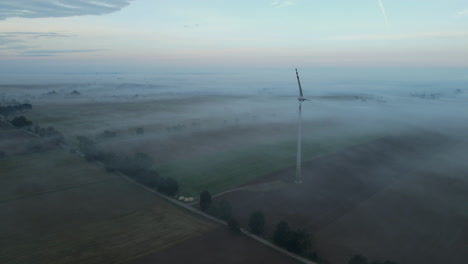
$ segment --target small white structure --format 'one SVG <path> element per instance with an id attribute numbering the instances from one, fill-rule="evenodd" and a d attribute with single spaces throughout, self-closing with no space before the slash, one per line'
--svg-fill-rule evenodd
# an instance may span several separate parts
<path id="1" fill-rule="evenodd" d="M 179 196 L 178 200 L 180 201 L 184 201 L 186 198 L 183 196 Z"/>

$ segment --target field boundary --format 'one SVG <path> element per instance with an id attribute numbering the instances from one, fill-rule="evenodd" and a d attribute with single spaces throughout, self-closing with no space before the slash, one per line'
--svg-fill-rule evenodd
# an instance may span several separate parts
<path id="1" fill-rule="evenodd" d="M 191 205 L 180 202 L 172 198 L 162 194 L 138 182 L 124 174 L 118 172 L 116 174 L 124 178 L 128 181 L 143 188 L 170 202 L 191 212 L 198 215 L 208 219 L 212 221 L 227 227 L 227 223 L 224 221 L 207 214 L 195 208 Z M 317 263 L 297 255 L 277 246 L 265 239 L 253 234 L 247 230 L 241 227 L 240 229 L 243 234 L 271 248 L 282 253 L 299 261 L 303 263 L 310 264 L 317 264 Z M 98 166 L 103 166 L 102 162 L 100 165 Z"/>
<path id="2" fill-rule="evenodd" d="M 158 192 L 136 181 L 130 177 L 120 172 L 112 173 L 123 178 L 129 182 L 142 188 L 169 202 L 178 207 L 216 223 L 228 227 L 226 222 L 207 214 L 195 208 L 190 204 L 186 204 Z M 242 234 L 253 239 L 266 246 L 271 248 L 300 262 L 307 264 L 317 264 L 317 263 L 302 257 L 277 246 L 265 239 L 251 233 L 247 230 L 243 228 L 240 228 Z M 83 159 L 84 155 L 80 153 L 80 152 L 65 144 L 59 145 L 65 150 L 74 150 L 73 153 Z M 17 129 L 33 136 L 38 137 L 40 136 L 28 131 L 23 129 Z M 95 164 L 101 167 L 106 167 L 103 163 L 95 160 Z M 3 120 L 1 120 L 5 123 L 11 126 L 11 124 Z"/>

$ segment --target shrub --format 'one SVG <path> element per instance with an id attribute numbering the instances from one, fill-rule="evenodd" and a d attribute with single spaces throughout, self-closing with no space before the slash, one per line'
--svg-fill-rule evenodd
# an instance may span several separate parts
<path id="1" fill-rule="evenodd" d="M 78 144 L 78 148 L 83 155 L 84 155 L 86 160 L 89 161 L 97 160 L 97 159 L 99 155 L 97 147 L 94 141 L 85 136 L 77 136 Z"/>
<path id="2" fill-rule="evenodd" d="M 264 232 L 265 220 L 264 214 L 260 211 L 255 211 L 250 215 L 249 222 L 249 226 L 252 233 L 256 235 L 260 235 Z"/>
<path id="3" fill-rule="evenodd" d="M 219 217 L 224 220 L 227 220 L 231 218 L 232 216 L 232 209 L 231 205 L 227 200 L 223 199 L 219 204 Z"/>
<path id="4" fill-rule="evenodd" d="M 302 230 L 298 230 L 290 233 L 288 241 L 287 249 L 292 252 L 296 253 L 301 254 L 305 252 L 309 249 L 311 242 L 310 236 L 306 231 Z"/>
<path id="5" fill-rule="evenodd" d="M 231 217 L 228 222 L 228 227 L 231 231 L 235 233 L 239 233 L 241 232 L 239 223 L 235 218 Z"/>
<path id="6" fill-rule="evenodd" d="M 366 257 L 362 255 L 358 254 L 357 254 L 353 256 L 352 256 L 348 262 L 348 264 L 368 264 L 368 261 Z"/>
<path id="7" fill-rule="evenodd" d="M 207 211 L 210 207 L 212 202 L 212 198 L 210 193 L 209 192 L 205 190 L 200 193 L 200 207 L 202 211 Z"/>
<path id="8" fill-rule="evenodd" d="M 177 193 L 179 186 L 178 187 L 178 182 L 174 179 L 170 177 L 166 178 L 159 178 L 161 179 L 157 182 L 157 186 L 158 190 L 159 191 L 170 196 L 171 196 Z"/>
<path id="9" fill-rule="evenodd" d="M 10 123 L 15 127 L 20 128 L 27 127 L 32 125 L 32 122 L 26 119 L 26 117 L 22 116 L 21 116 L 13 119 Z"/>
<path id="10" fill-rule="evenodd" d="M 275 244 L 281 247 L 286 247 L 288 243 L 289 238 L 290 230 L 289 224 L 285 221 L 281 221 L 281 222 L 277 224 L 276 229 L 273 236 L 273 240 Z"/>

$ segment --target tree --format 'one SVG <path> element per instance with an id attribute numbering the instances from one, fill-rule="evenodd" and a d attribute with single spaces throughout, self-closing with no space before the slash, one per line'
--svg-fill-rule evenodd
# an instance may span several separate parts
<path id="1" fill-rule="evenodd" d="M 140 127 L 136 128 L 136 134 L 144 134 L 144 129 L 145 128 Z"/>
<path id="2" fill-rule="evenodd" d="M 171 196 L 177 193 L 179 187 L 177 181 L 174 179 L 170 177 L 166 178 L 160 178 L 159 182 L 158 183 L 158 191 L 159 191 L 166 194 Z"/>
<path id="3" fill-rule="evenodd" d="M 397 264 L 396 262 L 387 260 L 383 262 L 381 261 L 372 261 L 371 264 Z"/>
<path id="4" fill-rule="evenodd" d="M 147 154 L 146 153 L 138 152 L 139 153 L 135 153 L 133 158 L 132 165 L 134 170 L 145 171 L 146 171 L 151 169 L 154 163 L 153 159 Z"/>
<path id="5" fill-rule="evenodd" d="M 273 236 L 273 240 L 275 244 L 281 247 L 286 247 L 288 243 L 290 233 L 290 229 L 289 224 L 285 221 L 281 221 L 281 222 L 277 224 L 276 229 Z"/>
<path id="6" fill-rule="evenodd" d="M 265 218 L 263 212 L 259 211 L 255 211 L 250 215 L 249 222 L 249 226 L 253 234 L 257 235 L 261 235 L 264 231 L 265 222 Z"/>
<path id="7" fill-rule="evenodd" d="M 111 138 L 115 138 L 117 136 L 117 132 L 113 131 L 105 130 L 104 131 L 96 137 L 101 138 L 106 138 L 104 139 Z"/>
<path id="8" fill-rule="evenodd" d="M 241 232 L 239 223 L 238 222 L 234 217 L 231 217 L 228 221 L 228 228 L 235 233 L 239 233 Z"/>
<path id="9" fill-rule="evenodd" d="M 227 220 L 231 218 L 232 216 L 232 209 L 231 205 L 227 200 L 223 199 L 219 204 L 219 217 L 224 220 Z"/>
<path id="10" fill-rule="evenodd" d="M 305 252 L 309 249 L 311 243 L 311 239 L 309 234 L 306 231 L 302 230 L 296 230 L 298 231 L 294 231 L 290 232 L 288 242 L 287 249 L 292 252 L 296 253 L 301 254 Z"/>
<path id="11" fill-rule="evenodd" d="M 366 257 L 359 254 L 355 254 L 357 255 L 352 256 L 348 262 L 348 264 L 368 264 L 368 261 Z"/>
<path id="12" fill-rule="evenodd" d="M 94 141 L 85 136 L 77 136 L 78 144 L 78 148 L 83 155 L 85 156 L 86 160 L 90 161 L 95 160 L 98 156 L 98 150 L 96 145 Z"/>
<path id="13" fill-rule="evenodd" d="M 212 202 L 212 198 L 210 193 L 209 192 L 205 190 L 200 193 L 200 207 L 202 211 L 207 211 L 210 207 Z"/>
<path id="14" fill-rule="evenodd" d="M 26 119 L 26 117 L 22 116 L 21 116 L 13 119 L 10 123 L 15 127 L 20 128 L 27 127 L 32 125 L 32 122 Z"/>

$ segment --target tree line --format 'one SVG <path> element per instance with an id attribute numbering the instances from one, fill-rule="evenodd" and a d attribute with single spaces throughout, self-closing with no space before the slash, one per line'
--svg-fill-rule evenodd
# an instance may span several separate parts
<path id="1" fill-rule="evenodd" d="M 295 230 L 291 229 L 286 221 L 282 221 L 277 224 L 273 236 L 273 242 L 277 245 L 287 250 L 297 254 L 303 255 L 317 261 L 318 257 L 316 252 L 312 253 L 309 251 L 312 244 L 312 239 L 310 234 L 306 231 L 302 229 Z M 199 201 L 199 206 L 202 211 L 226 221 L 229 229 L 235 233 L 240 233 L 240 225 L 233 213 L 231 204 L 227 200 L 223 199 L 217 204 L 214 203 L 211 195 L 207 190 L 200 192 Z M 265 234 L 266 217 L 262 211 L 258 210 L 251 213 L 248 222 L 248 226 L 251 233 L 260 236 Z"/>
<path id="2" fill-rule="evenodd" d="M 138 152 L 131 155 L 124 156 L 113 153 L 100 150 L 95 142 L 87 136 L 77 136 L 78 144 L 78 149 L 84 156 L 87 161 L 98 161 L 104 164 L 107 170 L 120 172 L 130 177 L 136 181 L 144 185 L 160 192 L 171 196 L 176 194 L 179 188 L 178 182 L 174 179 L 170 177 L 162 177 L 154 168 L 154 161 L 150 156 L 144 153 Z"/>
<path id="3" fill-rule="evenodd" d="M 392 261 L 388 260 L 384 261 L 375 260 L 371 262 L 368 259 L 368 258 L 362 255 L 358 254 L 354 255 L 353 255 L 348 262 L 348 264 L 397 264 L 397 262 Z"/>
<path id="4" fill-rule="evenodd" d="M 18 112 L 23 112 L 32 110 L 32 105 L 28 103 L 24 103 L 26 104 L 17 104 L 6 106 L 0 106 L 0 115 L 2 115 L 5 117 L 7 117 L 14 114 Z"/>

